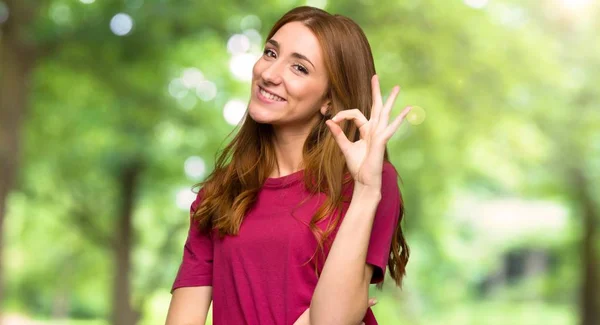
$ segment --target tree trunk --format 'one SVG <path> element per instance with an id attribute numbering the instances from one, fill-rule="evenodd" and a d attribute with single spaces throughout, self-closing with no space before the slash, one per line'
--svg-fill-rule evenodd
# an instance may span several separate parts
<path id="1" fill-rule="evenodd" d="M 29 81 L 35 60 L 35 53 L 33 45 L 27 43 L 24 37 L 23 29 L 30 17 L 28 12 L 19 8 L 15 8 L 14 4 L 21 2 L 6 1 L 10 16 L 6 22 L 0 25 L 0 146 L 0 307 L 3 301 L 4 291 L 3 264 L 3 246 L 4 222 L 7 211 L 7 200 L 9 193 L 15 184 L 16 176 L 18 172 L 21 138 L 21 127 L 26 112 L 29 87 Z"/>
<path id="2" fill-rule="evenodd" d="M 597 308 L 600 307 L 600 295 L 598 289 L 600 286 L 600 278 L 599 257 L 596 248 L 598 241 L 598 218 L 600 218 L 591 191 L 590 183 L 581 169 L 574 169 L 571 173 L 572 180 L 575 192 L 579 200 L 580 208 L 579 210 L 582 215 L 583 236 L 581 246 L 582 270 L 582 283 L 580 301 L 581 325 L 595 325 L 600 324 L 600 313 Z"/>
<path id="3" fill-rule="evenodd" d="M 139 315 L 132 306 L 129 275 L 130 275 L 131 265 L 130 253 L 132 248 L 132 238 L 133 234 L 132 227 L 133 212 L 138 178 L 141 172 L 141 165 L 134 163 L 125 166 L 122 170 L 120 177 L 120 187 L 121 205 L 116 227 L 113 249 L 115 259 L 114 263 L 115 269 L 114 268 L 112 323 L 114 325 L 131 325 L 136 324 Z"/>

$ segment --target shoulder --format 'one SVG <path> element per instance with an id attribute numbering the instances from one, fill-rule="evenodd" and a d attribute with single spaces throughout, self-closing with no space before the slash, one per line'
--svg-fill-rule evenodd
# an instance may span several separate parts
<path id="1" fill-rule="evenodd" d="M 205 190 L 202 186 L 195 195 L 195 198 L 190 207 L 190 213 L 194 213 L 200 204 L 204 195 Z"/>

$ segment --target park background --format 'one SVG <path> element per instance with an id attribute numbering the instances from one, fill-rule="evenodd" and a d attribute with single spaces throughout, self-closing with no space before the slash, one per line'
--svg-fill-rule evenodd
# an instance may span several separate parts
<path id="1" fill-rule="evenodd" d="M 170 299 L 169 290 L 178 268 L 187 229 L 191 188 L 211 171 L 216 155 L 242 117 L 249 97 L 249 73 L 273 22 L 292 7 L 307 4 L 349 16 L 363 26 L 372 46 L 384 93 L 397 83 L 403 88 L 394 113 L 406 105 L 419 105 L 426 113 L 424 121 L 404 124 L 388 145 L 392 162 L 400 172 L 406 208 L 404 226 L 412 254 L 403 290 L 396 289 L 389 278 L 383 290 L 370 293 L 380 301 L 373 309 L 381 324 L 509 325 L 600 325 L 600 89 L 600 4 L 593 0 L 392 0 L 329 1 L 81 0 L 0 0 L 0 298 L 3 324 L 150 325 L 163 323 Z"/>

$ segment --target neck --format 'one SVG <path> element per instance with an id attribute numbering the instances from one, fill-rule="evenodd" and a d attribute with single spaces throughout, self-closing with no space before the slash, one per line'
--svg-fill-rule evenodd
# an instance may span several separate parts
<path id="1" fill-rule="evenodd" d="M 288 175 L 303 169 L 303 148 L 306 140 L 314 124 L 314 120 L 313 123 L 307 123 L 301 127 L 297 128 L 288 126 L 284 127 L 280 126 L 273 126 L 274 135 L 273 142 L 278 167 L 277 165 L 269 177 L 280 177 Z"/>
<path id="2" fill-rule="evenodd" d="M 302 149 L 308 134 L 302 133 L 279 132 L 275 132 L 274 141 L 273 141 L 277 163 L 275 170 L 271 173 L 271 177 L 281 177 L 295 172 L 301 169 L 303 158 Z"/>

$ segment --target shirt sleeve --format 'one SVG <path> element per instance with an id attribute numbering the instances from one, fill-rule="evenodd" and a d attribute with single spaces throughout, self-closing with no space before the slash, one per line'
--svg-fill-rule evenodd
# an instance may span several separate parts
<path id="1" fill-rule="evenodd" d="M 374 220 L 368 248 L 366 262 L 374 266 L 374 272 L 370 283 L 374 284 L 383 281 L 389 256 L 393 234 L 398 225 L 401 201 L 401 196 L 398 184 L 397 173 L 392 163 L 386 162 L 383 167 L 381 196 L 382 198 L 377 208 Z"/>
<path id="2" fill-rule="evenodd" d="M 203 191 L 199 191 L 198 195 L 190 208 L 190 224 L 187 238 L 184 246 L 182 261 L 171 289 L 171 293 L 176 289 L 180 287 L 207 286 L 212 286 L 213 266 L 213 245 L 211 236 L 200 231 L 197 222 L 192 218 L 193 212 L 195 212 L 200 203 Z"/>

